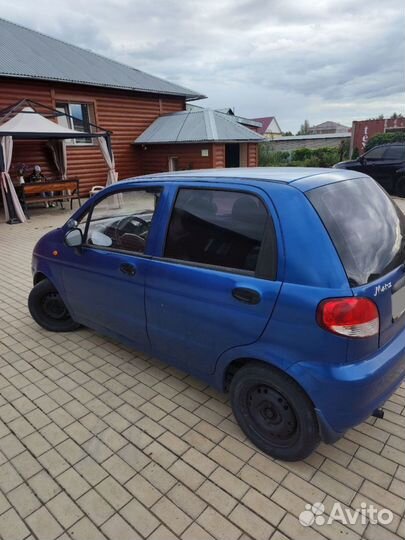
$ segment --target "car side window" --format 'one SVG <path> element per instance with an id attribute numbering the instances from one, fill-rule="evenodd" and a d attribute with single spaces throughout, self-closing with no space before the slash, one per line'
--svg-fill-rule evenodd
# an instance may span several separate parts
<path id="1" fill-rule="evenodd" d="M 260 250 L 264 237 L 268 215 L 266 208 L 261 200 L 257 196 L 238 191 L 231 191 L 211 189 L 193 189 L 185 188 L 179 190 L 175 203 L 169 225 L 164 252 L 164 256 L 168 258 L 245 271 L 255 272 L 258 261 Z"/>
<path id="2" fill-rule="evenodd" d="M 384 155 L 384 159 L 391 160 L 405 160 L 405 145 L 401 146 L 402 145 L 394 145 L 389 147 Z"/>
<path id="3" fill-rule="evenodd" d="M 374 160 L 383 159 L 383 156 L 386 150 L 386 146 L 379 146 L 381 147 L 376 147 L 372 149 L 363 156 L 368 160 Z"/>
<path id="4" fill-rule="evenodd" d="M 106 248 L 142 254 L 145 250 L 148 236 L 154 214 L 159 203 L 161 192 L 161 188 L 152 188 L 150 189 L 142 189 L 127 190 L 108 195 L 96 203 L 89 213 L 88 221 L 84 230 L 85 234 L 85 244 L 90 247 Z M 78 226 L 83 229 L 83 221 Z"/>

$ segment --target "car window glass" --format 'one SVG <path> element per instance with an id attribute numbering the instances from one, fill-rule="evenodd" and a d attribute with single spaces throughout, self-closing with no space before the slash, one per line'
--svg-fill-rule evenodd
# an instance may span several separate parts
<path id="1" fill-rule="evenodd" d="M 260 249 L 263 240 L 267 218 L 267 211 L 261 200 L 254 195 L 232 191 L 204 189 L 180 189 L 173 210 L 168 231 L 164 255 L 169 258 L 247 271 L 255 271 Z"/>
<path id="2" fill-rule="evenodd" d="M 371 160 L 382 159 L 383 156 L 386 150 L 386 146 L 379 146 L 381 147 L 376 147 L 367 152 L 364 157 L 368 160 Z"/>
<path id="3" fill-rule="evenodd" d="M 350 282 L 353 286 L 362 285 L 381 277 L 404 261 L 405 217 L 395 204 L 377 183 L 368 178 L 361 178 L 353 180 L 338 182 L 313 189 L 306 194 L 318 213 L 329 233 L 344 266 Z"/>
<path id="4" fill-rule="evenodd" d="M 153 216 L 159 201 L 161 190 L 156 188 L 145 190 L 128 190 L 113 194 L 103 198 L 95 205 L 90 215 L 85 243 L 89 246 L 93 246 L 116 249 L 129 252 L 144 253 Z M 84 230 L 83 219 L 78 227 Z"/>
<path id="5" fill-rule="evenodd" d="M 395 145 L 388 147 L 385 154 L 384 155 L 384 159 L 395 160 L 405 160 L 405 145 L 401 146 L 402 145 Z"/>

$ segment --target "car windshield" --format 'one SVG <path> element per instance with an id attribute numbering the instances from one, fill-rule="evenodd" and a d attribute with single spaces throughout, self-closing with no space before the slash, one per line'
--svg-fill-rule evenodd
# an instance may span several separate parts
<path id="1" fill-rule="evenodd" d="M 311 190 L 306 194 L 322 220 L 336 248 L 344 267 L 351 286 L 356 286 L 365 284 L 384 275 L 405 261 L 404 241 L 405 237 L 405 217 L 395 204 L 378 184 L 369 178 L 359 178 L 327 185 Z"/>

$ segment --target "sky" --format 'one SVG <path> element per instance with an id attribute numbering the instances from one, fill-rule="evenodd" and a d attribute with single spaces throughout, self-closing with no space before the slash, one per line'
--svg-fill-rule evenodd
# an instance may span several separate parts
<path id="1" fill-rule="evenodd" d="M 0 16 L 4 18 L 77 45 L 195 90 L 209 98 L 195 103 L 203 106 L 217 108 L 232 107 L 238 115 L 249 117 L 275 116 L 282 130 L 296 132 L 306 118 L 313 125 L 330 119 L 350 126 L 352 121 L 399 112 L 405 115 L 405 0 L 368 0 L 364 2 L 349 0 L 39 0 L 0 0 Z"/>

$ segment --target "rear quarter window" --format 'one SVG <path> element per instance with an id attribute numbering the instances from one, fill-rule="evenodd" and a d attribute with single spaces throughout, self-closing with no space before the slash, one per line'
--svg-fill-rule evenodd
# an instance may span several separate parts
<path id="1" fill-rule="evenodd" d="M 351 286 L 363 285 L 382 276 L 404 262 L 404 254 L 405 220 L 403 214 L 386 193 L 376 182 L 369 178 L 359 178 L 326 185 L 305 193 L 319 215 L 333 242 L 344 267 Z"/>

